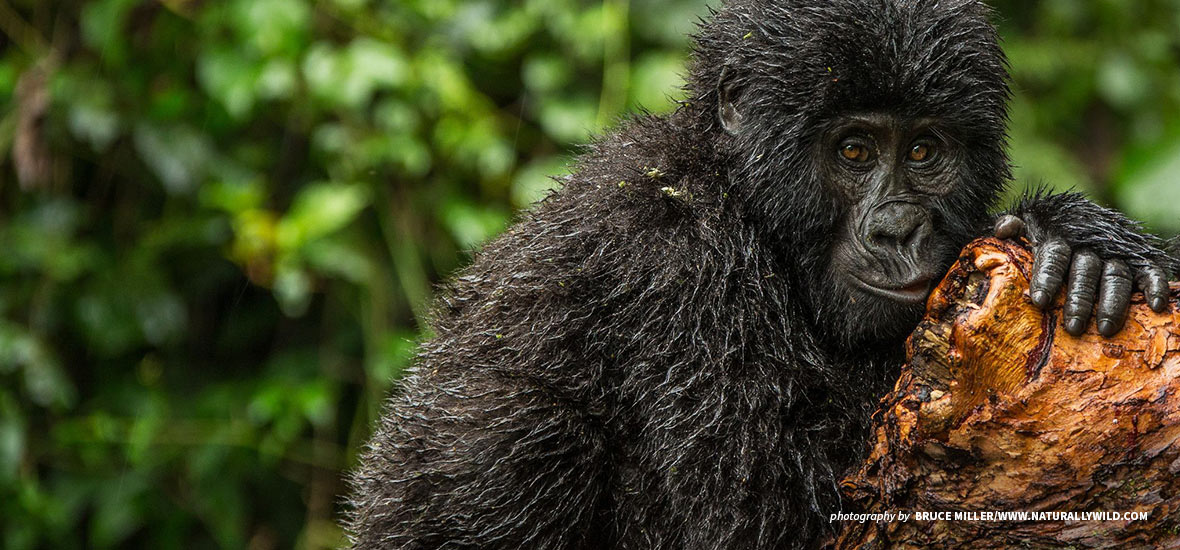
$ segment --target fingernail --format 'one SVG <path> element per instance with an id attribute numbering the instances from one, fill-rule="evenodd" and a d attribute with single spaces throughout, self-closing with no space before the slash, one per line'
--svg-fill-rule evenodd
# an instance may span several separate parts
<path id="1" fill-rule="evenodd" d="M 1042 290 L 1039 290 L 1032 293 L 1031 298 L 1034 304 L 1043 307 L 1048 304 L 1049 298 L 1048 293 Z"/>
<path id="2" fill-rule="evenodd" d="M 1110 336 L 1114 335 L 1117 331 L 1114 323 L 1108 320 L 1101 320 L 1098 324 L 1098 329 L 1100 334 L 1104 336 Z"/>
<path id="3" fill-rule="evenodd" d="M 1072 335 L 1077 336 L 1081 334 L 1085 328 L 1084 324 L 1080 318 L 1071 318 L 1066 321 L 1066 326 L 1065 324 L 1066 331 Z"/>

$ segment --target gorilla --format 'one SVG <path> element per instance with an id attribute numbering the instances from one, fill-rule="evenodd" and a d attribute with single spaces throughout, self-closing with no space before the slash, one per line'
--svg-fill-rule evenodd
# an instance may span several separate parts
<path id="1" fill-rule="evenodd" d="M 352 547 L 368 549 L 479 548 L 779 549 L 812 547 L 829 529 L 825 515 L 841 508 L 836 480 L 863 455 L 870 414 L 903 363 L 903 340 L 921 318 L 928 292 L 970 240 L 985 235 L 1028 238 L 1037 252 L 1030 300 L 1042 307 L 1065 299 L 1064 327 L 1077 336 L 1093 324 L 1103 336 L 1119 331 L 1136 285 L 1158 312 L 1168 308 L 1167 283 L 1178 265 L 1158 238 L 1141 233 L 1136 223 L 1077 194 L 1030 193 L 1002 215 L 992 209 L 1011 178 L 1005 136 L 1009 93 L 1005 62 L 987 7 L 975 0 L 731 0 L 699 25 L 684 103 L 667 116 L 638 115 L 589 146 L 564 184 L 482 251 L 440 291 L 429 339 L 389 402 L 352 478 L 347 525 Z"/>

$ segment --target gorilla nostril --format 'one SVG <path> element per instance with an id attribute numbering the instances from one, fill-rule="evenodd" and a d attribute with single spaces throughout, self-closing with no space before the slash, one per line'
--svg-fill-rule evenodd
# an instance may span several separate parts
<path id="1" fill-rule="evenodd" d="M 890 202 L 871 210 L 867 221 L 864 241 L 868 249 L 884 252 L 900 249 L 911 250 L 921 246 L 931 232 L 930 217 L 925 209 L 915 204 L 902 202 Z"/>
<path id="2" fill-rule="evenodd" d="M 920 247 L 931 232 L 930 224 L 928 220 L 921 220 L 910 232 L 903 241 L 905 247 L 911 249 Z"/>

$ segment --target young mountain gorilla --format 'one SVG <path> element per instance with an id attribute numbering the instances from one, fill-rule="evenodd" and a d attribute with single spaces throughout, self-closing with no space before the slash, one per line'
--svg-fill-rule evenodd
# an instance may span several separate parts
<path id="1" fill-rule="evenodd" d="M 927 293 L 968 241 L 983 234 L 1026 235 L 1038 246 L 1032 300 L 1044 307 L 1065 287 L 1069 307 L 1063 323 L 1075 335 L 1086 329 L 1094 309 L 1098 331 L 1112 335 L 1122 323 L 1134 283 L 1158 311 L 1167 307 L 1166 282 L 1176 263 L 1128 219 L 1073 194 L 1030 196 L 1000 220 L 988 212 L 1010 178 L 1005 150 L 1006 66 L 985 6 L 968 0 L 750 0 L 728 2 L 697 35 L 686 103 L 668 117 L 638 117 L 596 143 L 559 190 L 491 245 L 444 290 L 431 339 L 391 402 L 355 475 L 350 530 L 355 548 L 791 548 L 809 545 L 826 530 L 826 514 L 839 508 L 836 479 L 862 452 L 869 413 L 902 364 L 902 342 L 920 318 Z"/>

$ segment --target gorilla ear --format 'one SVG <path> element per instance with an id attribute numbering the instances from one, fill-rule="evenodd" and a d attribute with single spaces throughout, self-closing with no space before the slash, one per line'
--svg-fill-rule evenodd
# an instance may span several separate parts
<path id="1" fill-rule="evenodd" d="M 736 134 L 741 130 L 744 121 L 744 117 L 737 107 L 737 102 L 739 94 L 739 90 L 734 77 L 733 71 L 728 67 L 723 68 L 718 83 L 718 96 L 719 100 L 718 117 L 723 129 L 731 135 Z"/>

